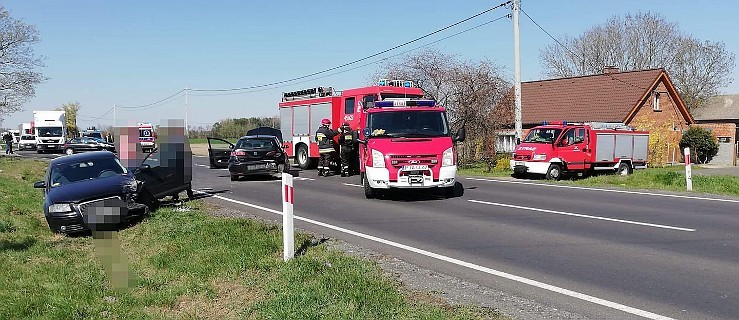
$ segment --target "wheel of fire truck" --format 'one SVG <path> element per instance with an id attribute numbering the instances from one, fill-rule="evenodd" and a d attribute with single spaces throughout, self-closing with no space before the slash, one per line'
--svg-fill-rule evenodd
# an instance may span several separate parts
<path id="1" fill-rule="evenodd" d="M 377 193 L 370 185 L 368 179 L 366 175 L 366 173 L 361 173 L 362 180 L 362 184 L 364 189 L 365 197 L 368 199 L 372 199 L 376 197 Z"/>
<path id="2" fill-rule="evenodd" d="M 308 169 L 312 167 L 313 166 L 313 162 L 308 153 L 308 148 L 305 144 L 300 144 L 297 149 L 296 152 L 296 161 L 301 169 Z"/>
<path id="3" fill-rule="evenodd" d="M 549 180 L 553 180 L 557 181 L 561 179 L 562 173 L 562 169 L 560 165 L 558 164 L 554 164 L 554 163 L 549 166 L 549 167 L 546 174 L 546 179 Z"/>
<path id="4" fill-rule="evenodd" d="M 618 167 L 617 172 L 617 174 L 625 176 L 626 175 L 628 175 L 632 173 L 632 169 L 629 163 L 627 162 L 621 162 Z"/>

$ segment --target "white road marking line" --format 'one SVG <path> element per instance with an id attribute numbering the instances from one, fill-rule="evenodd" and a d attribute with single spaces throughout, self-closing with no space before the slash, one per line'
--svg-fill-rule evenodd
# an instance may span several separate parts
<path id="1" fill-rule="evenodd" d="M 299 216 L 294 216 L 295 219 L 359 237 L 426 256 L 471 269 L 525 284 L 589 302 L 650 319 L 669 320 L 675 319 L 596 297 L 548 284 L 534 280 L 486 267 L 464 261 L 428 251 L 381 238 L 362 233 Z M 280 215 L 282 215 L 281 211 L 276 210 L 217 195 L 211 194 L 212 197 L 226 201 Z M 199 193 L 206 193 L 199 191 L 195 191 Z"/>
<path id="2" fill-rule="evenodd" d="M 316 179 L 311 178 L 297 177 L 292 178 L 295 180 L 308 181 L 313 181 Z"/>
<path id="3" fill-rule="evenodd" d="M 208 167 L 210 166 L 199 164 L 195 164 L 196 166 L 203 167 Z"/>
<path id="4" fill-rule="evenodd" d="M 697 231 L 694 229 L 685 228 L 656 224 L 620 219 L 603 217 L 574 213 L 565 212 L 552 210 L 529 207 L 498 203 L 475 200 L 467 200 L 470 202 L 489 205 L 505 207 L 526 210 L 570 216 L 585 218 L 615 222 L 638 225 L 660 228 L 692 232 Z"/>
<path id="5" fill-rule="evenodd" d="M 505 183 L 529 185 L 548 187 L 561 188 L 607 192 L 631 194 L 654 196 L 677 198 L 696 200 L 716 201 L 720 202 L 739 203 L 739 200 L 729 199 L 712 198 L 693 196 L 678 195 L 644 192 L 608 189 L 584 187 L 563 185 L 534 183 L 518 181 L 512 181 L 491 179 L 469 178 L 465 178 L 468 180 L 481 181 Z"/>
<path id="6" fill-rule="evenodd" d="M 354 184 L 347 183 L 343 183 L 343 185 L 355 187 L 363 187 L 362 185 Z"/>

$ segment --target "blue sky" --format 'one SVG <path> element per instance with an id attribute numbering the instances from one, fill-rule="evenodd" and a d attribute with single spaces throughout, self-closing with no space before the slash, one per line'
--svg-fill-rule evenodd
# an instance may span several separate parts
<path id="1" fill-rule="evenodd" d="M 213 1 L 89 0 L 85 1 L 7 0 L 0 2 L 13 16 L 37 27 L 43 40 L 35 47 L 36 53 L 46 57 L 43 73 L 49 79 L 37 87 L 36 97 L 25 105 L 25 111 L 13 114 L 2 123 L 2 127 L 13 127 L 31 120 L 33 110 L 47 110 L 75 100 L 82 105 L 79 125 L 112 124 L 113 112 L 93 121 L 114 106 L 141 106 L 160 100 L 187 87 L 205 89 L 248 87 L 298 77 L 349 62 L 397 45 L 495 6 L 504 1 L 432 1 L 424 0 L 388 1 Z M 703 40 L 723 41 L 731 52 L 739 53 L 739 19 L 734 18 L 739 6 L 733 1 L 578 1 L 522 0 L 522 8 L 555 37 L 566 35 L 574 36 L 614 15 L 644 11 L 658 12 L 678 24 L 683 31 Z M 368 83 L 381 64 L 376 64 L 324 78 L 270 90 L 228 95 L 209 95 L 191 92 L 188 98 L 190 126 L 207 125 L 226 118 L 276 115 L 281 92 L 317 86 L 332 86 L 339 89 L 361 86 Z M 504 19 L 436 44 L 435 48 L 465 60 L 490 59 L 502 68 L 511 80 L 513 67 L 512 24 L 510 19 Z M 521 14 L 521 60 L 523 81 L 542 79 L 542 69 L 538 59 L 539 51 L 553 41 Z M 180 95 L 162 104 L 143 109 L 116 109 L 117 124 L 141 121 L 157 123 L 162 119 L 185 117 L 185 97 Z M 455 28 L 399 50 L 407 50 L 507 14 L 510 10 L 498 9 Z M 739 70 L 733 73 L 734 83 L 721 90 L 725 93 L 739 93 Z M 392 52 L 371 61 L 396 53 Z"/>

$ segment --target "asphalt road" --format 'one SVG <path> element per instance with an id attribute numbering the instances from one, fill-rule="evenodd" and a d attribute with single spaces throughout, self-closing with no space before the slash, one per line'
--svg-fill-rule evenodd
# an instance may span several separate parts
<path id="1" fill-rule="evenodd" d="M 306 171 L 295 179 L 295 215 L 302 219 L 295 222 L 297 227 L 344 240 L 443 273 L 593 319 L 637 319 L 662 317 L 681 319 L 739 319 L 739 200 L 726 199 L 714 200 L 697 197 L 651 193 L 619 192 L 572 187 L 546 186 L 534 181 L 461 178 L 465 195 L 446 200 L 428 192 L 402 192 L 381 200 L 366 200 L 356 177 L 344 178 L 337 176 L 319 179 L 313 171 Z M 194 157 L 193 187 L 214 193 L 211 201 L 273 220 L 281 219 L 272 211 L 281 209 L 280 180 L 266 179 L 230 182 L 227 171 L 207 168 L 207 158 Z"/>

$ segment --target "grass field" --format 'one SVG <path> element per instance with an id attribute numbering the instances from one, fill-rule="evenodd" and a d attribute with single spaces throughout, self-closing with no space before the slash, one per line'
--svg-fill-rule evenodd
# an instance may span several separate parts
<path id="1" fill-rule="evenodd" d="M 204 213 L 215 208 L 199 199 L 182 207 L 164 207 L 143 221 L 117 234 L 130 271 L 129 290 L 114 289 L 100 259 L 101 243 L 88 237 L 68 237 L 49 233 L 41 208 L 42 194 L 30 186 L 43 175 L 44 162 L 0 158 L 0 287 L 0 319 L 32 318 L 37 319 L 140 319 L 180 319 L 415 319 L 500 319 L 496 312 L 473 307 L 451 307 L 423 293 L 409 293 L 372 262 L 351 258 L 320 245 L 309 248 L 306 253 L 287 263 L 282 262 L 280 227 L 250 220 L 233 218 L 217 218 Z M 296 246 L 313 241 L 310 235 L 298 234 Z"/>

